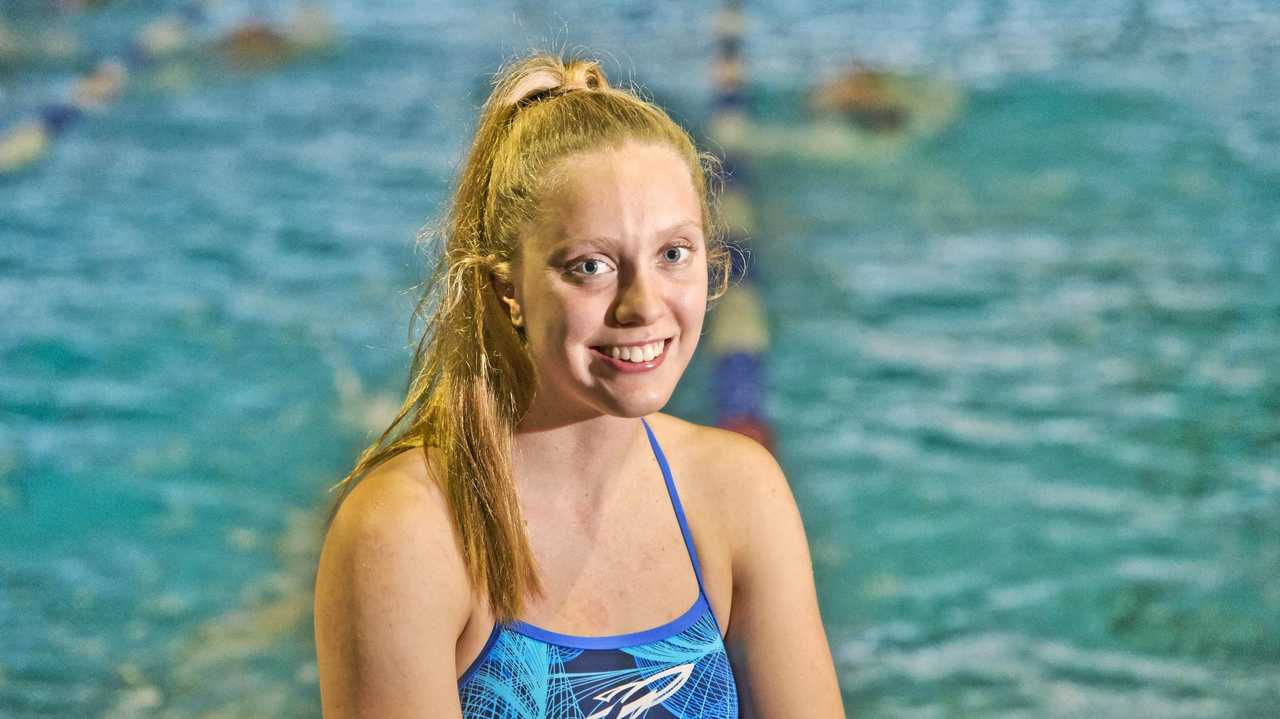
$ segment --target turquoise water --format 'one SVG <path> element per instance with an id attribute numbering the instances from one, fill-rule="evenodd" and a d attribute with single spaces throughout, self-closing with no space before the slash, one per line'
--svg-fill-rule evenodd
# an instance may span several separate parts
<path id="1" fill-rule="evenodd" d="M 823 162 L 774 154 L 755 163 L 760 223 L 755 253 L 773 325 L 771 410 L 782 460 L 806 519 L 827 629 L 851 715 L 882 717 L 1265 717 L 1280 699 L 1280 380 L 1270 364 L 1280 351 L 1280 92 L 1275 84 L 1280 14 L 1264 2 L 999 2 L 751 6 L 748 36 L 757 111 L 777 122 L 802 120 L 793 109 L 819 66 L 857 57 L 953 83 L 964 107 L 942 131 L 864 161 Z M 325 490 L 344 473 L 381 407 L 403 387 L 411 292 L 424 267 L 412 237 L 441 201 L 492 67 L 532 42 L 600 47 L 613 53 L 612 77 L 633 76 L 695 128 L 705 120 L 708 7 L 638 9 L 570 3 L 551 13 L 517 3 L 484 12 L 382 2 L 331 4 L 340 36 L 334 48 L 270 73 L 227 76 L 197 56 L 139 78 L 111 108 L 74 128 L 41 165 L 0 181 L 0 664 L 0 716 L 313 716 L 319 713 L 308 596 Z M 65 88 L 73 60 L 27 64 L 0 73 L 0 124 Z M 154 4 L 124 2 L 58 23 L 101 46 L 119 42 L 152 15 Z M 692 419 L 708 419 L 706 359 L 692 368 L 670 410 Z M 226 2 L 214 23 L 232 23 L 250 6 Z"/>

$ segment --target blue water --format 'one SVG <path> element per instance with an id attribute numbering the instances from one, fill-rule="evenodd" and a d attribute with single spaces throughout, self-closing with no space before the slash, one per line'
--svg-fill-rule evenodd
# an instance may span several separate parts
<path id="1" fill-rule="evenodd" d="M 803 90 L 829 66 L 857 58 L 950 83 L 964 102 L 947 126 L 862 162 L 768 155 L 752 165 L 760 224 L 755 256 L 774 331 L 770 404 L 780 455 L 806 519 L 827 629 L 850 714 L 871 717 L 1265 717 L 1280 701 L 1280 376 L 1280 248 L 1280 11 L 1264 1 L 818 3 L 749 4 L 753 106 L 764 120 L 796 123 Z M 440 207 L 492 69 L 532 43 L 606 49 L 614 81 L 633 77 L 694 128 L 704 123 L 712 7 L 568 3 L 551 12 L 517 2 L 483 10 L 389 1 L 329 3 L 340 33 L 336 46 L 272 72 L 231 76 L 197 54 L 136 78 L 117 103 L 73 129 L 40 164 L 0 185 L 0 716 L 316 716 L 309 591 L 327 487 L 340 478 L 405 380 L 408 316 L 424 264 L 413 234 Z M 0 124 L 59 94 L 99 48 L 117 47 L 154 12 L 155 4 L 120 2 L 93 13 L 37 20 L 82 38 L 80 54 L 10 66 L 0 73 Z M 709 419 L 706 357 L 690 371 L 670 411 L 699 421 Z M 235 22 L 253 5 L 224 2 L 210 31 Z"/>

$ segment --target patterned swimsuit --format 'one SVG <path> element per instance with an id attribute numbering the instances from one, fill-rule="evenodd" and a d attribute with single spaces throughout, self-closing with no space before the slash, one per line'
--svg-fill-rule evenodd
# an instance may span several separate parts
<path id="1" fill-rule="evenodd" d="M 662 474 L 699 587 L 698 599 L 684 614 L 661 626 L 638 632 L 609 636 L 579 636 L 557 633 L 519 621 L 495 626 L 480 654 L 458 681 L 463 719 L 724 719 L 739 717 L 736 684 L 721 637 L 719 625 L 707 599 L 699 563 L 686 518 L 665 457 L 648 423 L 641 419 Z"/>

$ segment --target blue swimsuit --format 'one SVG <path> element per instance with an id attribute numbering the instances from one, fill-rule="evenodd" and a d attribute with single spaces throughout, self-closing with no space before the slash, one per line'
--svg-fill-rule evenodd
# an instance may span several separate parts
<path id="1" fill-rule="evenodd" d="M 557 633 L 518 621 L 496 625 L 481 653 L 458 681 L 463 719 L 724 719 L 738 717 L 736 685 L 715 617 L 706 596 L 697 555 L 668 463 L 648 423 L 642 420 L 651 447 L 661 469 L 700 590 L 694 605 L 672 622 L 645 631 L 609 636 L 579 636 Z"/>

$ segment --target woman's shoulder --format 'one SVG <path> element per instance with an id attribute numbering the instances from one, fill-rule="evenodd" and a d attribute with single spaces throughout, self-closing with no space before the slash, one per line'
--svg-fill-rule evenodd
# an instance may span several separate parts
<path id="1" fill-rule="evenodd" d="M 457 598 L 459 608 L 470 592 L 464 563 L 455 541 L 447 498 L 435 474 L 436 465 L 420 447 L 397 454 L 379 464 L 363 476 L 345 498 L 335 515 L 326 536 L 323 550 L 352 572 L 352 580 L 362 584 L 369 579 L 375 584 L 387 583 L 411 591 L 429 577 L 433 591 Z"/>
<path id="2" fill-rule="evenodd" d="M 734 518 L 744 518 L 761 512 L 767 513 L 772 505 L 792 499 L 782 470 L 771 452 L 757 441 L 738 432 L 694 423 L 661 412 L 650 417 L 650 422 L 673 466 L 678 462 L 681 474 L 689 479 L 684 482 L 697 492 L 705 506 L 716 507 L 716 512 L 732 523 Z"/>
<path id="3" fill-rule="evenodd" d="M 315 589 L 315 631 L 318 666 L 326 715 L 385 715 L 386 708 L 437 706 L 456 691 L 455 648 L 471 614 L 470 586 L 453 538 L 443 495 L 432 481 L 421 449 L 395 455 L 368 472 L 345 497 L 328 529 L 320 556 Z"/>
<path id="4" fill-rule="evenodd" d="M 417 447 L 400 452 L 386 459 L 365 473 L 346 496 L 334 518 L 334 525 L 341 523 L 348 529 L 370 530 L 385 526 L 436 524 L 435 520 L 448 517 L 447 501 L 436 473 L 437 463 L 428 460 L 428 454 L 423 448 Z"/>
<path id="5" fill-rule="evenodd" d="M 700 477 L 723 477 L 738 483 L 745 479 L 766 481 L 781 470 L 769 450 L 757 441 L 738 432 L 692 422 L 664 413 L 656 413 L 648 418 L 666 454 L 679 456 Z"/>
<path id="6" fill-rule="evenodd" d="M 754 439 L 733 431 L 700 425 L 662 415 L 658 422 L 652 422 L 655 432 L 664 431 L 687 457 L 683 472 L 694 475 L 684 485 L 692 489 L 703 518 L 713 522 L 728 553 L 734 585 L 751 583 L 753 577 L 772 576 L 781 565 L 808 566 L 807 543 L 802 519 L 787 477 L 770 451 Z"/>

